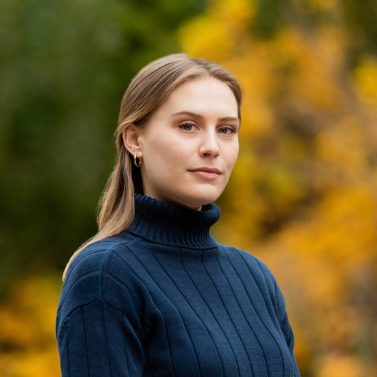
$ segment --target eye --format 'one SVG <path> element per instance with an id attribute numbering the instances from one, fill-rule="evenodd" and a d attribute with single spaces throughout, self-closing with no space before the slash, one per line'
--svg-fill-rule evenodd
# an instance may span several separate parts
<path id="1" fill-rule="evenodd" d="M 196 127 L 196 125 L 192 123 L 186 122 L 187 123 L 180 124 L 179 127 L 180 128 L 186 131 L 191 131 L 192 128 L 190 127 L 194 127 L 192 126 Z"/>
<path id="2" fill-rule="evenodd" d="M 219 132 L 222 133 L 230 135 L 228 134 L 233 134 L 234 134 L 238 132 L 237 129 L 233 128 L 235 127 L 230 127 L 226 126 L 228 127 L 221 127 L 220 130 L 225 130 L 225 132 Z M 228 133 L 227 130 L 230 130 L 230 132 Z"/>

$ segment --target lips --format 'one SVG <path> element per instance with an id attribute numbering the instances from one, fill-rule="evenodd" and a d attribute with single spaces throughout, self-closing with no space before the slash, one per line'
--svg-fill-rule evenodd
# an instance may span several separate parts
<path id="1" fill-rule="evenodd" d="M 202 179 L 209 180 L 214 180 L 218 178 L 221 173 L 221 171 L 216 168 L 205 167 L 201 167 L 196 169 L 190 170 L 193 174 Z"/>
<path id="2" fill-rule="evenodd" d="M 216 168 L 204 167 L 199 167 L 201 168 L 197 168 L 192 170 L 189 170 L 193 172 L 198 171 L 207 172 L 212 173 L 221 174 L 221 171 L 220 170 Z"/>

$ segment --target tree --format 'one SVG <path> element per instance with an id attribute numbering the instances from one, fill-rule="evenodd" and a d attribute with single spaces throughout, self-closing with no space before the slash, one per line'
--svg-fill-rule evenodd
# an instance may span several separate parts
<path id="1" fill-rule="evenodd" d="M 0 267 L 0 297 L 16 279 L 33 270 L 55 269 L 62 272 L 70 256 L 87 239 L 96 233 L 95 208 L 111 169 L 115 149 L 112 138 L 116 126 L 122 96 L 131 79 L 142 66 L 161 56 L 180 51 L 174 32 L 183 20 L 203 10 L 204 5 L 200 1 L 186 0 L 178 2 L 167 0 L 157 3 L 153 1 L 79 1 L 59 2 L 44 0 L 2 0 L 0 16 L 0 79 L 1 83 L 0 100 L 1 125 L 0 130 L 0 173 L 1 177 L 0 196 Z"/>
<path id="2" fill-rule="evenodd" d="M 214 0 L 206 12 L 182 25 L 179 34 L 183 50 L 193 56 L 214 60 L 223 65 L 240 78 L 245 90 L 240 137 L 240 154 L 226 190 L 218 201 L 225 214 L 213 230 L 220 242 L 244 248 L 264 260 L 273 271 L 286 296 L 288 310 L 296 336 L 296 355 L 303 376 L 374 376 L 377 371 L 377 355 L 376 326 L 377 302 L 374 298 L 377 285 L 377 234 L 374 229 L 377 222 L 377 175 L 376 171 L 377 141 L 377 83 L 376 18 L 375 2 L 336 1 L 314 0 L 301 1 L 237 0 Z"/>

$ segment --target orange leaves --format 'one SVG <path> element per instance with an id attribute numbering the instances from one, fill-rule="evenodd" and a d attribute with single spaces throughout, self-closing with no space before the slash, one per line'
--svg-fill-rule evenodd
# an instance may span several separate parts
<path id="1" fill-rule="evenodd" d="M 332 111 L 334 106 L 338 107 L 342 99 L 342 92 L 337 79 L 336 72 L 343 63 L 343 49 L 342 34 L 340 30 L 334 27 L 324 26 L 316 31 L 315 35 L 303 33 L 292 25 L 281 29 L 272 45 L 276 50 L 281 58 L 280 63 L 291 68 L 292 75 L 285 82 L 296 95 L 309 102 L 320 109 Z"/>
<path id="2" fill-rule="evenodd" d="M 377 105 L 377 60 L 371 57 L 367 57 L 355 70 L 355 83 L 360 96 L 362 97 L 364 101 L 375 106 Z"/>
<path id="3" fill-rule="evenodd" d="M 366 144 L 365 135 L 359 120 L 350 117 L 339 122 L 338 127 L 333 127 L 325 130 L 319 134 L 316 142 L 318 159 L 328 164 L 338 167 L 345 172 L 348 172 L 348 176 L 354 175 L 355 173 L 364 174 L 368 168 L 368 157 L 363 148 Z"/>
<path id="4" fill-rule="evenodd" d="M 334 10 L 338 5 L 338 1 L 340 0 L 309 0 L 309 2 L 313 8 L 313 9 L 325 11 L 329 11 Z"/>
<path id="5" fill-rule="evenodd" d="M 318 377 L 332 377 L 336 376 L 349 377 L 363 377 L 364 375 L 362 366 L 360 362 L 357 358 L 342 354 L 332 354 L 322 358 L 318 368 Z"/>
<path id="6" fill-rule="evenodd" d="M 48 349 L 40 350 L 29 349 L 28 351 L 24 353 L 20 352 L 6 353 L 0 358 L 0 371 L 2 377 L 41 377 L 45 376 L 54 377 L 60 377 L 61 373 L 59 367 L 59 357 L 56 346 L 51 345 Z"/>
<path id="7" fill-rule="evenodd" d="M 309 374 L 318 377 L 343 376 L 351 377 L 372 376 L 377 367 L 377 324 L 377 307 L 372 298 L 377 288 L 377 135 L 377 59 L 371 54 L 365 54 L 354 65 L 349 64 L 350 48 L 360 49 L 362 41 L 356 40 L 343 14 L 343 8 L 338 0 L 310 0 L 306 3 L 294 2 L 284 8 L 287 16 L 270 38 L 259 39 L 253 31 L 254 4 L 248 17 L 236 22 L 227 0 L 212 1 L 207 13 L 182 27 L 180 36 L 184 52 L 219 62 L 241 79 L 245 90 L 239 156 L 221 203 L 222 219 L 215 229 L 218 241 L 247 249 L 265 261 L 275 274 L 286 297 L 287 307 L 296 337 L 297 356 L 300 367 Z M 199 19 L 203 28 L 201 33 L 197 30 Z M 364 367 L 364 360 L 375 360 Z"/>
<path id="8" fill-rule="evenodd" d="M 222 59 L 229 57 L 236 43 L 238 37 L 251 20 L 255 12 L 256 6 L 254 1 L 248 0 L 226 0 L 221 2 L 215 1 L 210 4 L 206 13 L 182 25 L 178 33 L 183 50 L 191 56 L 215 60 Z"/>
<path id="9" fill-rule="evenodd" d="M 0 347 L 2 351 L 0 358 L 0 376 L 5 377 L 23 377 L 60 376 L 59 359 L 54 331 L 56 314 L 60 290 L 60 278 L 51 276 L 39 277 L 35 276 L 18 282 L 11 292 L 8 300 L 1 305 L 0 312 L 1 331 L 0 336 Z"/>

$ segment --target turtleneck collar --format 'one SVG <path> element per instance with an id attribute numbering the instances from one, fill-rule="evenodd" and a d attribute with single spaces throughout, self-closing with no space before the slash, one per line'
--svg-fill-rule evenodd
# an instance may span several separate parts
<path id="1" fill-rule="evenodd" d="M 199 211 L 163 202 L 157 199 L 135 193 L 135 217 L 131 225 L 127 229 L 126 231 L 145 239 L 156 243 L 193 249 L 207 249 L 217 247 L 217 242 L 210 234 L 210 227 L 218 221 L 221 213 L 219 207 L 213 203 L 203 205 L 201 211 Z"/>

